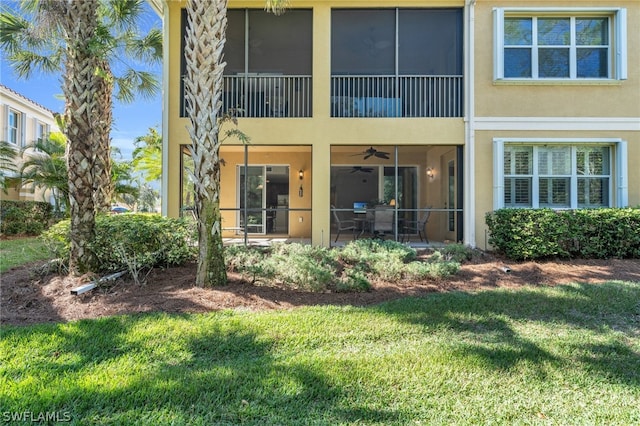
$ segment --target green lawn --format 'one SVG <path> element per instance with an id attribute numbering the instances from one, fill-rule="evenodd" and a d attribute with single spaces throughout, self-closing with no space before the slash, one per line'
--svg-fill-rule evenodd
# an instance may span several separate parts
<path id="1" fill-rule="evenodd" d="M 409 298 L 373 307 L 321 307 L 272 312 L 227 311 L 202 315 L 145 314 L 59 324 L 3 328 L 0 351 L 0 415 L 29 412 L 34 416 L 46 412 L 79 424 L 205 425 L 220 424 L 290 425 L 383 424 L 449 424 L 640 425 L 640 283 L 611 282 L 604 285 L 585 285 L 462 293 L 435 294 L 422 298 Z"/>
<path id="2" fill-rule="evenodd" d="M 51 254 L 46 248 L 41 240 L 35 236 L 28 238 L 23 238 L 7 240 L 0 240 L 0 273 L 1 273 L 13 267 L 40 260 L 45 260 L 50 258 Z"/>

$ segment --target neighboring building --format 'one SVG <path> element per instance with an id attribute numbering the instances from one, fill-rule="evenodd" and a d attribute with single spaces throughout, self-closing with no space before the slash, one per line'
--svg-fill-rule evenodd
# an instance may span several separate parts
<path id="1" fill-rule="evenodd" d="M 19 170 L 21 163 L 20 150 L 38 140 L 46 139 L 51 132 L 59 132 L 52 111 L 5 86 L 0 84 L 0 129 L 2 140 L 9 142 L 16 152 L 16 165 Z M 46 190 L 35 187 L 31 184 L 23 185 L 16 172 L 4 172 L 7 185 L 6 193 L 0 189 L 0 200 L 50 201 Z"/>
<path id="2" fill-rule="evenodd" d="M 251 137 L 250 146 L 228 139 L 219 150 L 223 159 L 221 199 L 226 237 L 237 236 L 247 229 L 250 237 L 285 237 L 307 239 L 318 245 L 332 245 L 341 227 L 340 241 L 351 239 L 354 232 L 370 232 L 375 223 L 371 210 L 378 204 L 392 205 L 396 212 L 390 238 L 420 242 L 419 228 L 408 226 L 430 212 L 425 231 L 430 243 L 457 241 L 483 248 L 487 246 L 485 214 L 500 207 L 573 208 L 640 205 L 640 41 L 640 4 L 637 0 L 496 1 L 295 1 L 282 17 L 264 13 L 264 1 L 231 1 L 229 5 L 223 109 L 240 108 L 239 129 Z M 165 46 L 163 134 L 164 150 L 163 214 L 178 216 L 191 206 L 187 121 L 184 115 L 184 65 L 185 1 L 148 0 L 164 19 Z M 371 214 L 361 210 L 359 203 L 366 203 Z"/>

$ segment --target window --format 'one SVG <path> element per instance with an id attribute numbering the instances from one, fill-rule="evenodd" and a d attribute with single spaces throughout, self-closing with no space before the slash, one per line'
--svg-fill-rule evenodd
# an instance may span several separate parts
<path id="1" fill-rule="evenodd" d="M 48 136 L 47 125 L 41 122 L 36 122 L 36 141 L 40 143 L 47 139 Z"/>
<path id="2" fill-rule="evenodd" d="M 20 136 L 21 122 L 20 124 L 21 114 L 14 110 L 10 109 L 8 113 L 8 142 L 18 145 L 21 140 Z"/>
<path id="3" fill-rule="evenodd" d="M 502 161 L 496 161 L 494 176 L 496 183 L 502 181 L 503 185 L 496 185 L 494 208 L 511 207 L 548 208 L 586 208 L 609 207 L 614 205 L 613 189 L 614 185 L 613 164 L 618 171 L 620 181 L 625 181 L 626 169 L 624 155 L 627 146 L 621 141 L 616 143 L 595 141 L 585 143 L 555 140 L 547 142 L 500 141 L 494 141 L 496 158 L 502 157 Z M 626 189 L 618 184 L 617 205 L 622 207 L 626 202 Z M 618 151 L 618 156 L 613 155 Z"/>
<path id="4" fill-rule="evenodd" d="M 495 79 L 523 79 L 540 80 L 549 79 L 572 80 L 599 79 L 626 79 L 626 9 L 573 9 L 563 10 L 506 8 L 508 9 L 496 9 Z"/>

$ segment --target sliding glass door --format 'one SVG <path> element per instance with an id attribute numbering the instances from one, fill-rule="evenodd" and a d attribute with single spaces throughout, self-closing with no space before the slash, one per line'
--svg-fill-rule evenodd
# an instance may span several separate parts
<path id="1" fill-rule="evenodd" d="M 266 213 L 264 209 L 266 201 L 266 175 L 265 166 L 238 166 L 239 174 L 238 183 L 239 181 L 238 191 L 239 209 L 238 213 L 239 217 L 238 222 L 241 227 L 246 227 L 248 233 L 255 234 L 264 234 L 266 231 Z"/>
<path id="2" fill-rule="evenodd" d="M 289 185 L 289 166 L 283 165 L 256 165 L 248 166 L 238 165 L 238 191 L 237 195 L 238 203 L 238 222 L 242 228 L 246 226 L 248 234 L 271 234 L 275 233 L 288 234 Z"/>

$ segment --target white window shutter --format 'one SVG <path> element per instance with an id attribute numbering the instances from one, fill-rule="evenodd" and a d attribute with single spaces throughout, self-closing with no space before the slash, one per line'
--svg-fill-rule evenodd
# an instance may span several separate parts
<path id="1" fill-rule="evenodd" d="M 2 105 L 2 113 L 4 117 L 4 125 L 2 131 L 2 140 L 7 141 L 8 143 L 9 139 L 9 106 L 5 104 L 6 105 Z"/>
<path id="2" fill-rule="evenodd" d="M 504 207 L 504 140 L 500 139 L 494 139 L 493 143 L 494 147 L 493 152 L 493 209 L 496 210 Z"/>
<path id="3" fill-rule="evenodd" d="M 494 79 L 504 79 L 504 8 L 494 8 L 494 20 L 493 24 L 494 28 Z"/>
<path id="4" fill-rule="evenodd" d="M 627 10 L 624 8 L 620 8 L 616 14 L 615 19 L 615 26 L 616 32 L 615 36 L 616 50 L 615 55 L 616 75 L 616 79 L 621 80 L 627 80 Z"/>
<path id="5" fill-rule="evenodd" d="M 616 194 L 616 207 L 628 207 L 628 164 L 627 141 L 621 141 L 616 144 L 615 160 L 617 173 L 616 184 L 617 189 Z"/>
<path id="6" fill-rule="evenodd" d="M 23 147 L 26 146 L 26 119 L 27 117 L 25 113 L 19 113 L 20 128 L 19 141 L 19 146 Z"/>

